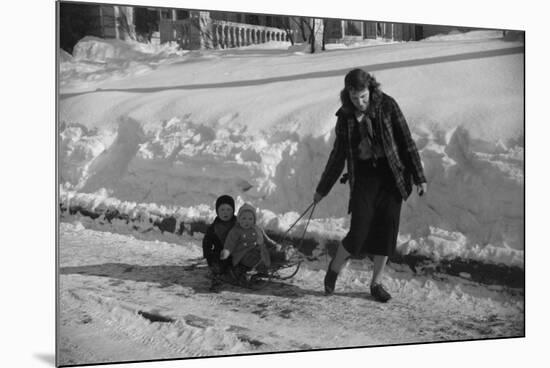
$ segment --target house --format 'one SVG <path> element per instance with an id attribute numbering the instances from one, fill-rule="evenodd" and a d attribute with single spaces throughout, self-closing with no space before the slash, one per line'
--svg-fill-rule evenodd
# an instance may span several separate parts
<path id="1" fill-rule="evenodd" d="M 368 21 L 342 20 L 331 20 L 325 21 L 326 33 L 326 43 L 343 43 L 347 44 L 367 39 L 384 39 L 398 41 L 415 41 L 423 38 L 423 26 L 414 24 Z"/>
<path id="2" fill-rule="evenodd" d="M 181 18 L 175 9 L 164 16 L 162 10 L 159 26 L 159 42 L 177 42 L 185 49 L 198 49 L 227 48 L 244 46 L 272 41 L 284 41 L 288 40 L 288 34 L 283 27 L 284 17 L 265 15 L 246 14 L 225 12 L 189 11 Z"/>
<path id="3" fill-rule="evenodd" d="M 59 7 L 59 17 L 60 47 L 71 53 L 76 42 L 85 36 L 95 36 L 104 38 L 131 39 L 155 43 L 178 42 L 183 48 L 190 49 L 215 48 L 226 48 L 266 42 L 273 40 L 281 41 L 289 39 L 287 33 L 283 28 L 286 17 L 278 16 L 224 12 L 130 6 L 122 6 L 107 4 L 96 4 L 70 3 L 60 2 Z"/>
<path id="4" fill-rule="evenodd" d="M 75 3 L 68 3 L 60 2 L 58 8 L 59 30 L 60 47 L 71 53 L 74 46 L 80 39 L 86 36 L 95 36 L 105 38 L 111 38 L 122 39 L 135 38 L 135 31 L 134 12 L 132 7 L 122 6 L 81 4 Z"/>
<path id="5" fill-rule="evenodd" d="M 274 41 L 288 41 L 292 39 L 298 42 L 307 42 L 313 30 L 316 44 L 320 46 L 324 37 L 325 43 L 352 43 L 366 39 L 383 39 L 399 41 L 417 40 L 439 33 L 446 33 L 459 27 L 423 25 L 400 23 L 331 19 L 321 19 L 242 13 L 133 6 L 123 6 L 108 4 L 60 3 L 59 4 L 60 47 L 70 52 L 79 39 L 89 35 L 105 38 L 128 39 L 154 43 L 177 42 L 183 49 L 204 49 L 237 47 Z"/>

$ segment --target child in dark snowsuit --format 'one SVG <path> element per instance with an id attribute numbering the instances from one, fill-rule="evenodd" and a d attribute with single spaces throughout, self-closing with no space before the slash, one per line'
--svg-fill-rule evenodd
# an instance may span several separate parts
<path id="1" fill-rule="evenodd" d="M 217 198 L 215 206 L 217 215 L 214 221 L 208 228 L 202 242 L 203 248 L 203 256 L 207 261 L 209 267 L 215 277 L 225 272 L 228 264 L 230 264 L 230 260 L 223 261 L 219 258 L 228 233 L 232 229 L 236 222 L 236 218 L 234 214 L 235 210 L 235 203 L 233 198 L 228 195 L 223 195 Z"/>

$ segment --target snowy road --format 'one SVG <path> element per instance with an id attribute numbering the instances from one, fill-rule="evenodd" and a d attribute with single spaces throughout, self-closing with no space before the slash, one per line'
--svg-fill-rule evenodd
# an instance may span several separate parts
<path id="1" fill-rule="evenodd" d="M 84 228 L 81 222 L 60 223 L 59 272 L 60 297 L 58 334 L 61 364 L 82 364 L 117 361 L 141 360 L 342 347 L 519 336 L 524 335 L 524 313 L 523 290 L 481 285 L 467 280 L 438 274 L 413 278 L 411 271 L 393 265 L 383 280 L 395 297 L 387 304 L 376 303 L 367 292 L 371 266 L 368 262 L 352 263 L 342 274 L 338 282 L 336 295 L 329 297 L 323 295 L 321 287 L 326 265 L 325 259 L 307 263 L 291 281 L 271 285 L 257 292 L 230 286 L 225 287 L 218 293 L 209 292 L 208 272 L 201 257 L 200 238 L 183 235 L 170 237 L 152 234 L 150 239 L 142 239 L 131 234 L 117 234 Z"/>
<path id="2" fill-rule="evenodd" d="M 62 100 L 92 93 L 126 92 L 131 93 L 153 93 L 174 90 L 189 90 L 212 89 L 242 87 L 256 86 L 274 83 L 333 77 L 340 77 L 349 71 L 349 67 L 326 71 L 312 72 L 267 78 L 248 80 L 242 80 L 220 83 L 188 84 L 167 87 L 127 88 L 123 89 L 109 88 L 101 88 L 94 91 L 89 91 L 70 93 L 61 93 L 58 99 Z M 523 54 L 526 49 L 522 46 L 492 50 L 488 50 L 457 54 L 400 61 L 384 62 L 375 64 L 361 65 L 356 66 L 372 72 L 377 71 L 426 65 L 492 57 L 506 55 Z"/>

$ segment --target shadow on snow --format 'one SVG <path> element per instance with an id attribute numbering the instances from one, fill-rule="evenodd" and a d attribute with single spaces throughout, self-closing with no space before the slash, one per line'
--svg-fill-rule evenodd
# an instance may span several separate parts
<path id="1" fill-rule="evenodd" d="M 95 93 L 112 92 L 147 93 L 152 93 L 173 90 L 186 90 L 227 88 L 253 86 L 262 85 L 272 83 L 321 78 L 341 76 L 348 72 L 350 68 L 346 67 L 347 68 L 326 71 L 322 71 L 283 76 L 252 80 L 247 80 L 218 83 L 210 83 L 185 85 L 165 87 L 132 88 L 126 89 L 99 89 L 94 91 L 60 94 L 60 100 L 82 95 Z M 458 54 L 391 62 L 367 65 L 357 67 L 362 68 L 370 72 L 407 67 L 474 59 L 524 53 L 525 49 L 523 46 L 509 48 L 481 51 Z"/>
<path id="2" fill-rule="evenodd" d="M 160 289 L 175 286 L 180 286 L 190 288 L 196 293 L 203 294 L 209 294 L 214 293 L 210 290 L 211 282 L 207 265 L 194 258 L 195 263 L 186 265 L 162 265 L 146 266 L 121 263 L 110 263 L 91 265 L 64 267 L 60 268 L 60 275 L 78 274 L 82 275 L 104 277 L 115 280 L 111 281 L 111 286 L 117 286 L 126 281 L 156 283 Z M 258 290 L 245 288 L 224 283 L 220 290 L 226 290 L 239 293 L 247 294 L 270 295 L 292 298 L 299 298 L 306 295 L 325 296 L 321 290 L 306 290 L 291 284 L 275 280 L 271 280 L 265 287 Z"/>

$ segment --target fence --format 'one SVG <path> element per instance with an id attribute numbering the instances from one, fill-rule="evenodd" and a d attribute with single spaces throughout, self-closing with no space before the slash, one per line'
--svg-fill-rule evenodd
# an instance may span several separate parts
<path id="1" fill-rule="evenodd" d="M 202 20 L 190 18 L 181 20 L 173 20 L 165 19 L 161 20 L 159 25 L 160 31 L 161 43 L 175 41 L 184 49 L 215 48 L 231 48 L 264 43 L 272 41 L 288 41 L 286 31 L 277 28 L 215 20 L 208 22 L 199 22 Z"/>

